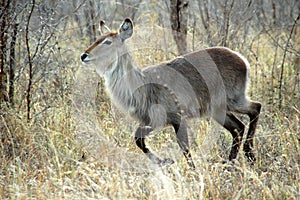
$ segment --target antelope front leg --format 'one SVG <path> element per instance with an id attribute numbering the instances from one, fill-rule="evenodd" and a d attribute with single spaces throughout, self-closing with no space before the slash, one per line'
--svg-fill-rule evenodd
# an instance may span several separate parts
<path id="1" fill-rule="evenodd" d="M 159 165 L 159 166 L 163 166 L 173 164 L 174 162 L 173 160 L 168 158 L 164 159 L 162 159 L 157 156 L 148 149 L 145 144 L 145 137 L 153 130 L 152 128 L 148 126 L 143 126 L 145 127 L 138 127 L 135 134 L 135 140 L 136 144 L 148 157 L 152 162 Z"/>

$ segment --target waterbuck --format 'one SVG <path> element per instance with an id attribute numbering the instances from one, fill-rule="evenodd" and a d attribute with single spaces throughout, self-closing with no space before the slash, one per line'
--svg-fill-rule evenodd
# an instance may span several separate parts
<path id="1" fill-rule="evenodd" d="M 177 141 L 190 167 L 195 168 L 189 149 L 189 144 L 187 132 L 187 119 L 209 116 L 214 119 L 231 133 L 233 140 L 229 160 L 236 159 L 241 144 L 245 126 L 232 112 L 249 115 L 250 123 L 247 137 L 243 146 L 245 155 L 250 161 L 255 161 L 253 150 L 253 139 L 261 107 L 260 103 L 249 100 L 246 94 L 249 71 L 249 64 L 246 59 L 236 52 L 224 47 L 215 47 L 193 52 L 176 58 L 171 61 L 148 67 L 142 70 L 136 67 L 126 46 L 126 40 L 133 35 L 133 21 L 126 17 L 118 32 L 110 32 L 101 36 L 98 40 L 85 50 L 81 57 L 82 62 L 88 64 L 94 64 L 99 75 L 104 76 L 107 89 L 115 105 L 123 111 L 140 122 L 135 134 L 135 141 L 137 146 L 155 163 L 161 166 L 174 163 L 172 159 L 162 159 L 155 155 L 145 144 L 145 137 L 156 128 L 171 125 L 175 128 Z"/>

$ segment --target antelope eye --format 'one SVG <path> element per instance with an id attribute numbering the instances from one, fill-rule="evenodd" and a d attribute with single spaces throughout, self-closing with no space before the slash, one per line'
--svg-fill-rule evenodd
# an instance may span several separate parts
<path id="1" fill-rule="evenodd" d="M 107 40 L 103 41 L 103 44 L 108 45 L 109 45 L 113 42 L 112 41 L 105 39 Z"/>

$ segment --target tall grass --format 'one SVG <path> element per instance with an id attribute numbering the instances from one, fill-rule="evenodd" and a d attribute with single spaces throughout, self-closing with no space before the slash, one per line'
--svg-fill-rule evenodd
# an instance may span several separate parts
<path id="1" fill-rule="evenodd" d="M 152 164 L 135 145 L 133 134 L 137 124 L 121 114 L 107 102 L 96 102 L 97 96 L 97 83 L 99 79 L 93 70 L 85 69 L 80 69 L 74 82 L 72 93 L 57 99 L 56 104 L 45 111 L 34 116 L 31 122 L 27 123 L 26 117 L 22 109 L 12 109 L 8 108 L 1 114 L 0 123 L 1 138 L 0 149 L 0 196 L 4 199 L 300 199 L 300 137 L 299 104 L 297 104 L 299 93 L 299 86 L 294 85 L 298 77 L 294 76 L 292 70 L 286 78 L 292 81 L 285 81 L 285 99 L 283 108 L 278 110 L 276 96 L 278 79 L 277 72 L 277 65 L 273 63 L 275 47 L 268 45 L 268 39 L 262 37 L 251 49 L 259 59 L 255 60 L 253 55 L 245 51 L 245 55 L 251 63 L 251 86 L 249 90 L 252 98 L 262 102 L 263 109 L 259 122 L 255 139 L 255 147 L 257 158 L 255 165 L 251 165 L 245 160 L 242 150 L 235 164 L 223 162 L 228 156 L 231 144 L 231 135 L 213 122 L 206 120 L 190 122 L 192 141 L 192 152 L 197 169 L 193 171 L 189 170 L 185 160 L 175 140 L 175 135 L 172 129 L 168 128 L 156 132 L 146 140 L 148 145 L 162 157 L 170 157 L 177 161 L 173 165 L 161 168 Z M 144 49 L 136 47 L 140 51 L 132 51 L 139 65 L 156 63 L 173 57 L 171 47 L 165 47 L 158 49 Z M 292 57 L 288 57 L 287 62 L 291 66 L 293 62 Z M 278 49 L 277 59 L 283 52 Z M 35 111 L 39 110 L 39 104 L 35 104 Z M 215 141 L 210 143 L 206 141 Z"/>

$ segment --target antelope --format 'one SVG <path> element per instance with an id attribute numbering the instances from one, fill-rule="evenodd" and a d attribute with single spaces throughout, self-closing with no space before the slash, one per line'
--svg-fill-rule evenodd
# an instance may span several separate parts
<path id="1" fill-rule="evenodd" d="M 103 35 L 81 54 L 81 61 L 85 64 L 93 64 L 98 74 L 104 77 L 107 90 L 111 97 L 113 103 L 122 111 L 138 121 L 139 125 L 135 133 L 135 143 L 148 157 L 152 162 L 161 166 L 172 164 L 173 160 L 169 158 L 162 159 L 151 151 L 145 144 L 145 139 L 153 130 L 170 125 L 175 129 L 177 141 L 190 168 L 196 168 L 189 149 L 189 141 L 187 131 L 187 120 L 207 116 L 212 118 L 230 132 L 233 138 L 229 160 L 236 160 L 246 126 L 233 114 L 237 113 L 249 115 L 250 120 L 249 128 L 243 146 L 244 154 L 251 163 L 256 160 L 253 150 L 253 140 L 261 108 L 261 103 L 250 100 L 246 94 L 247 90 L 249 71 L 249 63 L 242 55 L 224 47 L 214 47 L 192 52 L 178 57 L 170 61 L 147 67 L 142 70 L 135 66 L 125 41 L 133 35 L 133 21 L 127 17 L 122 23 L 118 32 L 109 32 Z"/>

